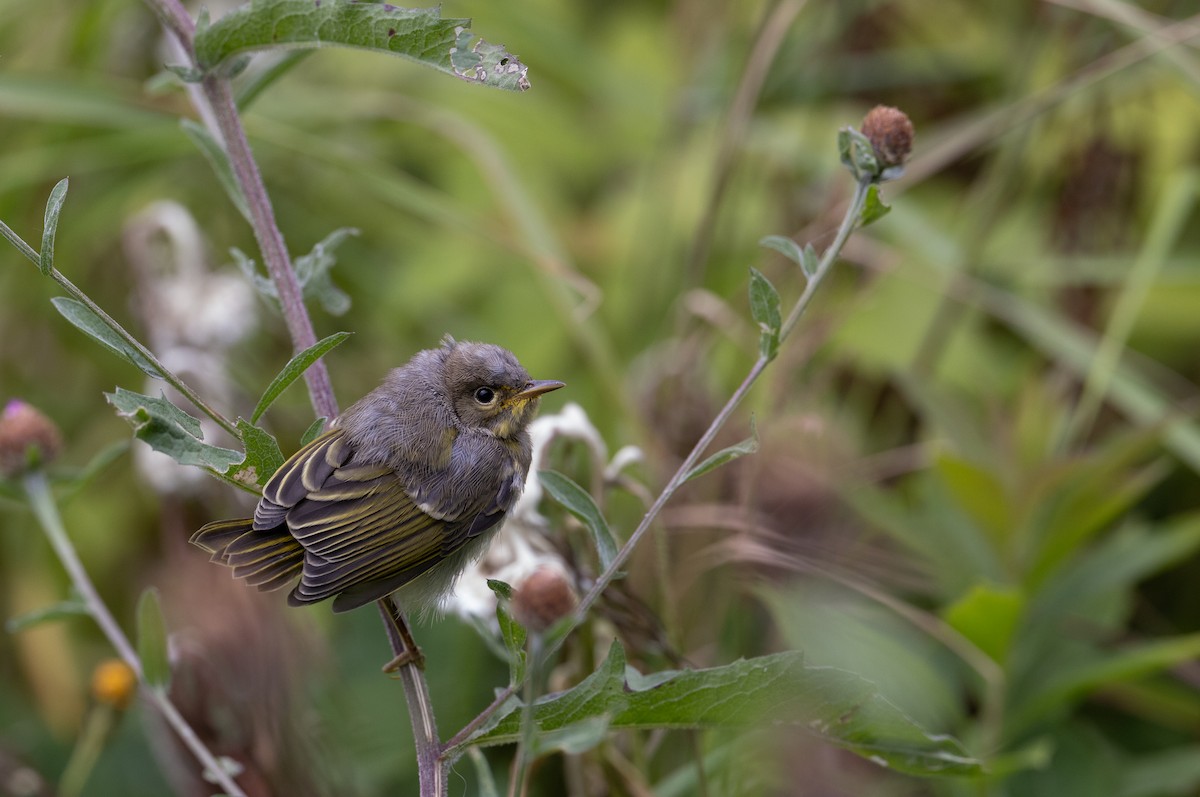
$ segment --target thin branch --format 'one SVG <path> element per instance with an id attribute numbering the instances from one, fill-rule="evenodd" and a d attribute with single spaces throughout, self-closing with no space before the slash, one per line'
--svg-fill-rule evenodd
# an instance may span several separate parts
<path id="1" fill-rule="evenodd" d="M 45 475 L 40 471 L 35 471 L 24 478 L 24 487 L 33 511 L 70 578 L 73 585 L 85 602 L 89 612 L 120 656 L 138 677 L 142 695 L 154 704 L 185 745 L 226 793 L 232 797 L 247 797 L 225 769 L 199 738 L 164 693 L 144 683 L 142 666 L 139 656 L 96 590 L 66 532 Z"/>
<path id="2" fill-rule="evenodd" d="M 421 797 L 441 797 L 446 794 L 448 772 L 440 764 L 441 747 L 428 687 L 420 668 L 415 661 L 411 660 L 398 668 L 398 676 L 405 693 L 412 725 L 417 762 Z M 419 652 L 409 649 L 406 639 L 412 640 L 403 616 L 389 596 L 377 601 L 393 653 L 397 658 L 407 654 L 419 657 Z"/>
<path id="3" fill-rule="evenodd" d="M 234 424 L 209 405 L 179 377 L 162 364 L 155 355 L 56 268 L 52 268 L 50 275 L 71 297 L 83 304 L 90 310 L 107 326 L 151 365 L 161 378 L 173 387 L 193 405 L 236 439 L 240 437 Z M 0 234 L 36 265 L 39 261 L 38 253 L 5 224 L 0 221 Z"/>

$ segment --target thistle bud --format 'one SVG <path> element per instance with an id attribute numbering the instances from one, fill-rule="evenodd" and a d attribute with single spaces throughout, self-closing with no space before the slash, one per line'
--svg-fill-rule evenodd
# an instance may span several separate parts
<path id="1" fill-rule="evenodd" d="M 8 402 L 0 416 L 0 477 L 14 478 L 28 471 L 43 466 L 54 459 L 61 450 L 62 443 L 59 431 L 50 419 L 29 404 L 15 399 Z"/>
<path id="2" fill-rule="evenodd" d="M 905 113 L 893 107 L 880 105 L 873 108 L 864 118 L 862 125 L 862 132 L 870 142 L 881 166 L 885 169 L 902 165 L 911 152 L 914 138 L 914 129 L 912 123 Z"/>
<path id="3" fill-rule="evenodd" d="M 542 565 L 535 570 L 515 589 L 510 608 L 515 619 L 531 631 L 543 632 L 574 610 L 577 602 L 573 587 L 565 574 L 557 567 Z"/>
<path id="4" fill-rule="evenodd" d="M 136 693 L 137 679 L 132 669 L 121 659 L 107 659 L 98 664 L 93 672 L 91 686 L 92 695 L 98 703 L 122 710 L 128 707 Z"/>

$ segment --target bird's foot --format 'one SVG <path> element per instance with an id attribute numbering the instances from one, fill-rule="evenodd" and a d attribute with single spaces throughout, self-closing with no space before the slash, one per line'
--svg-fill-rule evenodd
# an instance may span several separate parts
<path id="1" fill-rule="evenodd" d="M 414 646 L 413 648 L 405 650 L 383 666 L 382 671 L 386 673 L 393 673 L 397 671 L 402 667 L 411 664 L 415 665 L 420 670 L 424 671 L 425 667 L 425 658 L 423 653 L 419 647 Z"/>

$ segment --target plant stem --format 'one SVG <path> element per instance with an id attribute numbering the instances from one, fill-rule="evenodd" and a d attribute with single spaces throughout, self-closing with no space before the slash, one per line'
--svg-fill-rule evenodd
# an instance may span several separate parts
<path id="1" fill-rule="evenodd" d="M 163 380 L 174 388 L 199 410 L 236 439 L 240 439 L 235 425 L 201 399 L 199 395 L 157 359 L 155 355 L 56 268 L 52 268 L 50 275 L 71 297 L 83 304 L 107 326 L 149 363 Z M 0 234 L 37 266 L 39 260 L 38 253 L 5 224 L 0 221 Z"/>
<path id="2" fill-rule="evenodd" d="M 163 692 L 146 684 L 143 679 L 143 670 L 139 656 L 97 592 L 76 552 L 64 527 L 45 475 L 39 470 L 25 476 L 23 483 L 33 511 L 74 586 L 86 605 L 89 612 L 120 656 L 138 677 L 142 695 L 154 704 L 185 745 L 226 793 L 232 797 L 245 797 L 244 793 L 199 738 Z"/>
<path id="3" fill-rule="evenodd" d="M 302 290 L 288 254 L 286 244 L 279 228 L 260 172 L 254 159 L 239 115 L 231 86 L 227 79 L 209 75 L 202 82 L 203 91 L 212 109 L 234 173 L 244 196 L 251 216 L 252 227 L 266 266 L 279 298 L 280 306 L 296 352 L 307 349 L 318 341 L 303 299 Z M 338 409 L 330 378 L 323 360 L 318 360 L 303 373 L 316 415 L 337 418 Z"/>
<path id="4" fill-rule="evenodd" d="M 405 694 L 412 725 L 421 797 L 443 797 L 447 792 L 447 770 L 440 764 L 441 747 L 428 687 L 420 668 L 412 661 L 398 668 L 398 676 Z M 390 597 L 385 597 L 377 602 L 394 656 L 418 653 L 409 649 L 404 637 L 412 638 L 406 629 L 405 619 Z"/>
<path id="5" fill-rule="evenodd" d="M 688 475 L 711 444 L 720 430 L 769 364 L 771 360 L 761 355 L 744 379 L 684 460 L 606 570 L 601 574 L 580 603 L 575 614 L 574 625 L 578 626 L 584 620 L 589 609 L 616 576 L 669 500 L 687 479 Z M 873 183 L 872 179 L 865 177 L 859 180 L 835 239 L 825 251 L 817 267 L 780 330 L 781 343 L 791 332 L 809 304 L 813 295 L 831 270 L 833 264 L 858 221 L 869 190 Z"/>

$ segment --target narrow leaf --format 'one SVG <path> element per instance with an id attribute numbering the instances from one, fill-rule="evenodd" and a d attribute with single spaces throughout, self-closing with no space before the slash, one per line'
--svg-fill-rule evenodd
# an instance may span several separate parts
<path id="1" fill-rule="evenodd" d="M 585 524 L 591 533 L 598 551 L 601 568 L 606 569 L 617 556 L 617 544 L 606 522 L 591 496 L 567 476 L 555 471 L 542 470 L 538 472 L 538 479 L 547 493 Z"/>
<path id="2" fill-rule="evenodd" d="M 137 642 L 138 654 L 141 661 L 143 678 L 148 685 L 165 691 L 169 687 L 170 671 L 167 647 L 167 633 L 158 592 L 155 588 L 151 587 L 143 591 L 137 605 Z"/>
<path id="3" fill-rule="evenodd" d="M 132 364 L 144 373 L 152 377 L 161 378 L 161 375 L 156 368 L 87 306 L 76 300 L 64 297 L 53 297 L 51 302 L 57 311 L 75 327 L 103 346 Z"/>
<path id="4" fill-rule="evenodd" d="M 574 689 L 539 699 L 533 706 L 533 721 L 542 735 L 564 729 L 606 723 L 609 729 L 652 728 L 738 728 L 784 724 L 807 728 L 833 744 L 901 772 L 923 775 L 980 775 L 981 763 L 968 755 L 956 739 L 928 732 L 880 695 L 874 685 L 849 671 L 805 664 L 801 653 L 785 652 L 702 670 L 668 671 L 645 676 L 627 667 L 623 648 L 615 641 L 604 664 Z M 500 717 L 480 728 L 466 743 L 475 745 L 489 745 L 516 742 L 520 734 L 524 704 L 514 698 L 499 711 Z"/>
<path id="5" fill-rule="evenodd" d="M 762 331 L 760 339 L 760 353 L 768 359 L 773 359 L 778 352 L 780 328 L 782 324 L 779 294 L 769 280 L 758 270 L 751 268 L 750 287 L 749 291 L 752 316 L 759 325 Z"/>
<path id="6" fill-rule="evenodd" d="M 252 223 L 248 206 L 241 188 L 237 181 L 227 153 L 220 143 L 213 137 L 205 127 L 191 120 L 185 119 L 181 123 L 182 130 L 201 152 L 209 163 L 222 187 L 243 218 Z"/>
<path id="7" fill-rule="evenodd" d="M 784 236 L 772 235 L 760 239 L 759 245 L 776 251 L 783 255 L 798 265 L 802 265 L 803 252 L 799 245 L 792 239 Z"/>
<path id="8" fill-rule="evenodd" d="M 478 39 L 468 29 L 470 19 L 441 18 L 440 9 L 402 9 L 389 4 L 347 2 L 343 0 L 256 0 L 229 13 L 195 35 L 195 51 L 198 67 L 209 72 L 237 55 L 268 49 L 310 49 L 326 46 L 342 46 L 401 56 L 470 82 L 511 90 L 528 89 L 527 67 L 505 49 Z"/>
<path id="9" fill-rule="evenodd" d="M 488 578 L 487 585 L 497 596 L 496 616 L 510 669 L 510 684 L 518 684 L 524 681 L 527 661 L 525 651 L 526 629 L 513 618 L 507 607 L 507 601 L 511 600 L 513 592 L 512 587 L 505 582 Z"/>
<path id="10" fill-rule="evenodd" d="M 49 276 L 54 268 L 54 253 L 56 232 L 59 218 L 66 196 L 69 182 L 67 178 L 63 178 L 53 188 L 48 199 L 44 215 L 44 228 L 39 258 L 39 268 L 44 276 Z"/>
<path id="11" fill-rule="evenodd" d="M 816 274 L 819 266 L 819 258 L 813 246 L 810 243 L 805 245 L 802 254 L 802 259 L 801 264 L 802 270 L 806 277 L 810 279 Z"/>
<path id="12" fill-rule="evenodd" d="M 15 633 L 45 622 L 53 621 L 81 615 L 89 615 L 89 609 L 84 601 L 76 599 L 59 602 L 27 612 L 9 619 L 4 626 L 9 633 Z"/>
<path id="13" fill-rule="evenodd" d="M 325 354 L 350 337 L 350 332 L 339 332 L 325 338 L 294 356 L 268 386 L 251 415 L 250 423 L 256 423 L 275 400 L 313 364 Z"/>
<path id="14" fill-rule="evenodd" d="M 305 431 L 302 435 L 300 441 L 300 447 L 303 447 L 313 440 L 323 432 L 327 418 L 323 416 L 316 419 Z"/>
<path id="15" fill-rule="evenodd" d="M 136 437 L 149 444 L 154 449 L 167 454 L 182 464 L 204 467 L 222 475 L 245 458 L 239 452 L 203 443 L 200 422 L 163 398 L 154 398 L 120 388 L 113 393 L 105 394 L 108 401 L 132 426 Z"/>
<path id="16" fill-rule="evenodd" d="M 865 203 L 860 215 L 860 226 L 864 227 L 878 220 L 890 212 L 891 206 L 885 204 L 879 197 L 879 186 L 873 183 L 868 189 Z"/>
<path id="17" fill-rule="evenodd" d="M 276 438 L 261 428 L 238 417 L 236 425 L 245 453 L 245 458 L 237 465 L 228 471 L 227 476 L 246 485 L 263 486 L 285 461 Z"/>
<path id="18" fill-rule="evenodd" d="M 327 312 L 336 316 L 344 315 L 350 308 L 351 298 L 333 283 L 330 272 L 336 261 L 334 251 L 347 237 L 359 234 L 359 230 L 352 228 L 339 228 L 329 234 L 315 245 L 308 254 L 296 258 L 294 267 L 306 299 L 316 298 Z"/>
<path id="19" fill-rule="evenodd" d="M 472 748 L 467 752 L 475 769 L 479 797 L 500 797 L 500 793 L 486 756 L 477 748 Z"/>
<path id="20" fill-rule="evenodd" d="M 753 416 L 750 423 L 751 429 L 751 436 L 743 441 L 723 449 L 712 455 L 696 466 L 685 476 L 684 482 L 697 478 L 733 460 L 745 455 L 755 453 L 759 448 L 759 442 Z"/>

